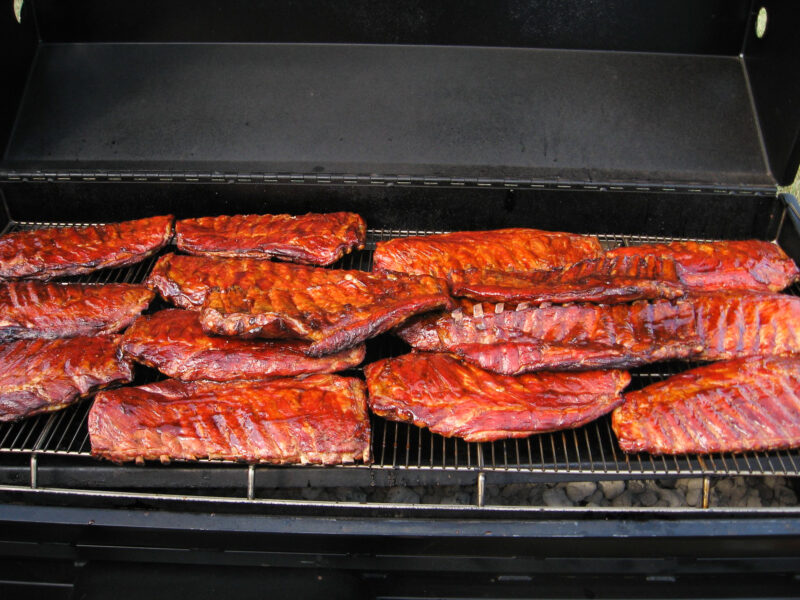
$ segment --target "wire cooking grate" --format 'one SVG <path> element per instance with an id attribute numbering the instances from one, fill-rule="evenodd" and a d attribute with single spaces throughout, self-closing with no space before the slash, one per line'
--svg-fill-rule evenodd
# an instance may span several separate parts
<path id="1" fill-rule="evenodd" d="M 653 456 L 644 453 L 629 455 L 621 451 L 612 432 L 609 417 L 604 417 L 581 428 L 532 436 L 526 439 L 501 441 L 490 443 L 469 443 L 456 439 L 449 439 L 407 424 L 386 421 L 373 415 L 372 420 L 374 464 L 341 467 L 345 469 L 387 469 L 512 471 L 569 476 L 604 475 L 640 476 L 644 477 L 678 475 L 800 475 L 800 454 L 796 451 L 751 452 L 740 454 Z M 90 446 L 86 422 L 92 400 L 87 399 L 59 412 L 39 415 L 19 422 L 0 424 L 0 453 L 33 453 L 39 455 L 63 455 L 90 458 Z M 335 267 L 370 271 L 376 242 L 396 237 L 442 232 L 373 229 L 368 231 L 366 249 L 348 254 Z M 121 282 L 142 283 L 158 257 L 152 257 L 144 262 L 124 268 L 101 270 L 88 275 L 66 278 L 62 280 L 95 283 Z M 686 368 L 686 363 L 649 365 L 633 371 L 632 389 L 643 387 Z M 404 343 L 387 335 L 368 341 L 368 360 L 401 354 L 408 350 Z M 666 242 L 684 238 L 607 235 L 599 236 L 605 248 L 656 242 Z M 160 378 L 153 370 L 138 367 L 135 383 L 139 385 Z M 13 222 L 4 232 L 58 225 L 50 223 Z M 800 296 L 800 287 L 794 286 L 789 292 Z"/>

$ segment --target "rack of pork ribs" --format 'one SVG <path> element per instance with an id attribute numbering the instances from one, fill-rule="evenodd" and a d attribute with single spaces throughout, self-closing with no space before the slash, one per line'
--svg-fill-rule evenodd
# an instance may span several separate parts
<path id="1" fill-rule="evenodd" d="M 454 233 L 393 239 L 377 243 L 372 272 L 327 268 L 348 252 L 365 248 L 366 223 L 352 212 L 302 215 L 234 215 L 175 221 L 170 215 L 113 224 L 17 231 L 0 238 L 0 420 L 14 420 L 61 408 L 93 395 L 88 425 L 93 455 L 117 461 L 221 459 L 278 464 L 336 464 L 371 461 L 370 413 L 471 442 L 491 441 L 579 427 L 608 413 L 622 450 L 657 454 L 749 451 L 800 447 L 800 298 L 779 293 L 798 279 L 798 267 L 777 245 L 763 241 L 681 242 L 623 247 L 605 251 L 595 236 L 522 229 Z M 143 285 L 70 283 L 54 278 L 138 263 L 161 252 Z M 710 363 L 628 393 L 631 368 L 670 359 Z M 365 364 L 365 341 L 388 331 L 408 342 L 412 352 Z M 157 370 L 170 379 L 133 387 L 135 362 Z M 176 308 L 148 309 L 156 293 Z M 162 253 L 174 237 L 176 251 Z"/>

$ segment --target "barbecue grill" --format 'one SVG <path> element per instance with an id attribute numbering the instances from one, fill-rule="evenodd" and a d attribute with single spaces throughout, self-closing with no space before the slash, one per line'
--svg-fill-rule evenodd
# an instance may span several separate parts
<path id="1" fill-rule="evenodd" d="M 596 234 L 606 247 L 675 240 L 772 239 L 800 262 L 800 207 L 791 196 L 778 194 L 776 185 L 790 182 L 800 160 L 800 83 L 796 77 L 800 10 L 788 2 L 614 0 L 597 5 L 580 2 L 273 2 L 124 2 L 28 0 L 19 25 L 7 6 L 0 16 L 4 89 L 0 90 L 2 231 L 121 220 L 171 213 L 181 218 L 215 214 L 351 211 L 361 214 L 369 225 L 367 248 L 344 257 L 335 267 L 369 270 L 375 242 L 400 236 L 516 226 Z M 373 465 L 274 467 L 207 461 L 140 466 L 116 465 L 91 459 L 86 421 L 91 399 L 63 410 L 0 426 L 0 551 L 9 561 L 0 571 L 0 590 L 48 592 L 55 598 L 110 589 L 148 573 L 155 582 L 184 576 L 186 596 L 212 593 L 193 577 L 237 573 L 243 592 L 265 583 L 299 593 L 347 597 L 613 596 L 623 583 L 648 596 L 793 595 L 800 575 L 800 508 L 737 509 L 708 506 L 709 478 L 726 475 L 800 475 L 800 450 L 658 457 L 620 451 L 606 417 L 579 429 L 491 443 L 467 443 L 373 416 Z M 493 483 L 703 477 L 706 508 L 555 508 L 485 504 L 485 487 Z M 462 485 L 474 490 L 470 506 L 305 500 L 299 492 L 310 487 L 379 487 L 393 485 Z M 155 258 L 136 265 L 68 279 L 83 282 L 142 282 Z M 634 390 L 687 368 L 685 363 L 666 363 L 633 370 Z M 403 342 L 386 334 L 368 342 L 367 361 L 408 351 Z M 136 368 L 136 384 L 161 378 L 154 370 Z M 768 19 L 763 38 L 756 33 L 756 17 L 763 6 Z"/>

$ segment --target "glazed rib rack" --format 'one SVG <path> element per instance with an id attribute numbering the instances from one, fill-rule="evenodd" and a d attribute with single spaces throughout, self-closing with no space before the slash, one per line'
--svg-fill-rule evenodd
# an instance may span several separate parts
<path id="1" fill-rule="evenodd" d="M 800 450 L 676 456 L 627 455 L 618 448 L 607 416 L 578 429 L 531 436 L 526 439 L 500 441 L 489 443 L 467 443 L 458 439 L 448 439 L 407 424 L 389 422 L 372 415 L 373 464 L 332 467 L 269 467 L 209 461 L 141 467 L 108 465 L 91 458 L 87 422 L 91 401 L 83 401 L 62 411 L 12 423 L 0 424 L 0 455 L 16 455 L 17 472 L 29 470 L 30 484 L 35 488 L 44 473 L 61 487 L 85 489 L 101 486 L 107 488 L 172 488 L 201 487 L 202 471 L 209 469 L 226 474 L 216 479 L 216 486 L 241 488 L 244 482 L 251 498 L 255 481 L 271 481 L 269 473 L 280 472 L 280 482 L 301 485 L 316 481 L 323 485 L 362 485 L 366 482 L 391 483 L 414 477 L 444 483 L 457 483 L 461 474 L 467 482 L 476 472 L 547 479 L 566 477 L 600 479 L 701 475 L 769 475 L 800 476 Z M 370 270 L 375 242 L 395 237 L 441 233 L 432 231 L 368 229 L 366 249 L 347 255 L 334 268 Z M 104 270 L 61 280 L 91 283 L 121 282 L 138 284 L 145 279 L 157 257 L 130 267 Z M 684 363 L 666 363 L 633 369 L 630 389 L 638 389 L 689 367 Z M 386 334 L 368 342 L 367 361 L 407 352 L 404 343 Z M 605 248 L 686 239 L 646 236 L 600 235 Z M 154 370 L 138 366 L 134 386 L 164 378 Z M 72 223 L 11 222 L 4 232 Z M 800 286 L 796 285 L 787 292 L 800 296 Z M 101 478 L 95 472 L 114 473 L 115 477 Z"/>

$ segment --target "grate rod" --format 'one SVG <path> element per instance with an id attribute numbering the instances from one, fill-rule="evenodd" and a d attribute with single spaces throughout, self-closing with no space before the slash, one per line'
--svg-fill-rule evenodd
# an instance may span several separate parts
<path id="1" fill-rule="evenodd" d="M 477 467 L 482 471 L 478 473 L 476 496 L 476 504 L 480 507 L 484 506 L 485 498 L 485 473 L 481 470 L 484 468 L 484 462 L 483 443 L 481 442 L 476 443 L 477 459 Z"/>
<path id="2" fill-rule="evenodd" d="M 703 478 L 703 491 L 702 508 L 705 509 L 709 508 L 710 498 L 710 476 L 706 474 Z"/>
<path id="3" fill-rule="evenodd" d="M 477 457 L 477 466 L 480 470 L 484 468 L 484 460 L 483 443 L 479 441 L 476 445 Z"/>
<path id="4" fill-rule="evenodd" d="M 252 501 L 255 497 L 254 484 L 254 478 L 255 470 L 253 465 L 248 465 L 247 476 L 247 499 Z"/>
<path id="5" fill-rule="evenodd" d="M 384 421 L 382 428 L 382 434 L 380 450 L 380 465 L 383 466 L 385 465 L 386 442 L 387 429 L 387 425 Z M 374 423 L 374 416 L 372 419 Z M 374 424 L 373 427 L 374 430 Z"/>
<path id="6" fill-rule="evenodd" d="M 38 456 L 36 453 L 32 453 L 30 459 L 30 487 L 35 490 L 38 486 Z"/>
<path id="7" fill-rule="evenodd" d="M 399 422 L 395 422 L 394 433 L 392 448 L 392 466 L 395 467 L 397 466 L 398 436 L 399 438 L 399 426 L 400 426 Z"/>
<path id="8" fill-rule="evenodd" d="M 54 425 L 56 419 L 56 415 L 52 412 L 48 417 L 48 418 L 39 436 L 34 445 L 33 451 L 40 450 Z"/>

